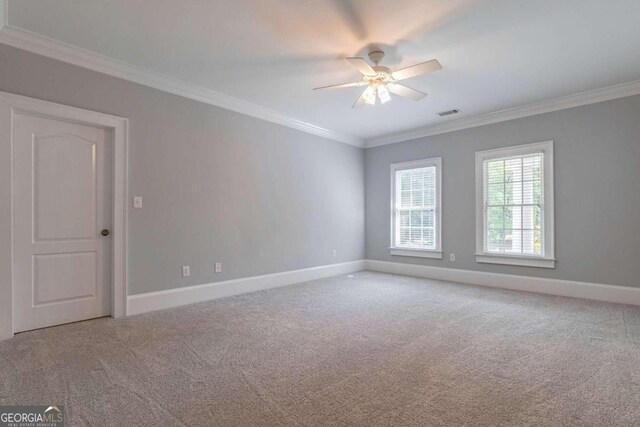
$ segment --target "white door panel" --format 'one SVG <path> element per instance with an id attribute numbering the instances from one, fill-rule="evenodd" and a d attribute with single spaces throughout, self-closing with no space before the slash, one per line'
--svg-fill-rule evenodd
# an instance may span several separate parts
<path id="1" fill-rule="evenodd" d="M 37 135 L 33 136 L 34 180 L 34 211 L 35 241 L 49 240 L 90 239 L 94 238 L 97 225 L 96 186 L 96 167 L 94 159 L 96 154 L 96 143 L 70 135 Z"/>
<path id="2" fill-rule="evenodd" d="M 111 156 L 108 131 L 100 128 L 18 113 L 13 118 L 14 234 L 14 331 L 16 332 L 108 315 L 111 307 L 110 267 L 111 255 L 110 237 L 101 236 L 101 229 L 111 229 L 110 206 L 111 194 L 110 190 Z"/>
<path id="3" fill-rule="evenodd" d="M 63 253 L 34 255 L 34 305 L 38 306 L 54 302 L 69 301 L 97 296 L 97 286 L 96 273 L 97 255 L 96 251 L 86 252 Z"/>

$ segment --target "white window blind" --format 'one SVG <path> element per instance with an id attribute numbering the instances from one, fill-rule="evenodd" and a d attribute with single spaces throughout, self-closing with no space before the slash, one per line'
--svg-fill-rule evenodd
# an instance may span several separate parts
<path id="1" fill-rule="evenodd" d="M 553 170 L 553 141 L 543 142 L 476 152 L 476 262 L 550 268 L 555 268 L 554 247 Z"/>
<path id="2" fill-rule="evenodd" d="M 485 225 L 485 252 L 544 256 L 543 229 L 544 225 L 543 186 L 543 173 L 544 153 L 533 153 L 525 155 L 486 160 L 483 162 Z"/>
<path id="3" fill-rule="evenodd" d="M 441 158 L 436 158 L 409 162 L 392 165 L 392 234 L 391 251 L 392 255 L 420 256 L 426 257 L 440 258 L 440 177 Z"/>
<path id="4" fill-rule="evenodd" d="M 435 223 L 436 205 L 436 166 L 396 171 L 396 181 L 397 189 L 396 206 L 398 231 L 395 243 L 397 247 L 413 247 L 434 250 L 436 249 Z"/>

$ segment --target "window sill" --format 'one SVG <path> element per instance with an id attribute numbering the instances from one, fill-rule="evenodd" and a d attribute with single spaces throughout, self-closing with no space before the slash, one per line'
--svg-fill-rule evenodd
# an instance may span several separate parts
<path id="1" fill-rule="evenodd" d="M 545 268 L 555 268 L 555 258 L 545 258 L 520 256 L 502 255 L 481 253 L 476 255 L 476 262 L 481 263 L 502 264 L 506 265 L 523 266 Z"/>
<path id="2" fill-rule="evenodd" d="M 441 259 L 443 258 L 442 251 L 438 251 L 419 249 L 390 247 L 390 255 L 395 256 L 418 257 L 424 258 Z"/>

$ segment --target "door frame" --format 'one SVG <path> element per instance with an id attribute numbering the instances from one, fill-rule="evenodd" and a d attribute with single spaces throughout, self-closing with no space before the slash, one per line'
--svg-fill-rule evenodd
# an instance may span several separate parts
<path id="1" fill-rule="evenodd" d="M 14 332 L 13 317 L 13 255 L 13 142 L 12 124 L 14 114 L 20 113 L 107 129 L 110 134 L 112 158 L 112 194 L 111 285 L 111 317 L 118 318 L 127 316 L 127 211 L 128 189 L 127 174 L 129 127 L 128 119 L 4 92 L 0 92 L 0 340 L 12 337 Z"/>

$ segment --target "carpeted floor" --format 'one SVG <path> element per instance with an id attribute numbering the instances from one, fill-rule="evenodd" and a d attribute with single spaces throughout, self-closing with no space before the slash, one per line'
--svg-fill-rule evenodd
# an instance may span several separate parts
<path id="1" fill-rule="evenodd" d="M 0 344 L 0 404 L 64 404 L 69 425 L 158 426 L 189 425 L 299 425 L 428 426 L 451 425 L 563 425 L 640 425 L 640 308 L 365 272 L 350 277 L 344 276 L 156 312 L 120 320 L 105 318 L 19 334 Z"/>

